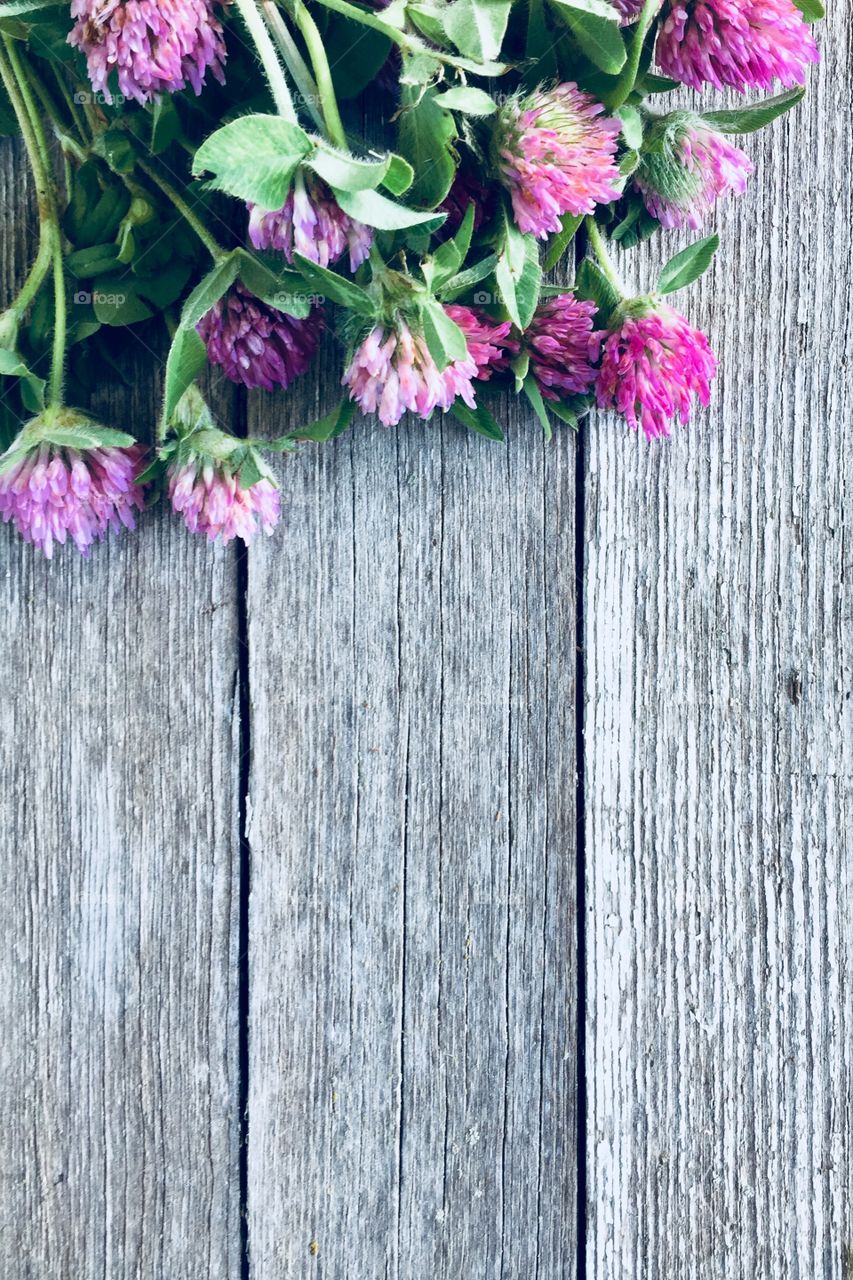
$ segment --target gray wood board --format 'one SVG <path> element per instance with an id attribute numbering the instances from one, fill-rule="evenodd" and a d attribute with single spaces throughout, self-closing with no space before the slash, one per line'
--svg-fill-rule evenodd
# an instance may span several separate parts
<path id="1" fill-rule="evenodd" d="M 851 844 L 851 624 L 849 528 L 845 520 L 853 474 L 851 427 L 851 135 L 846 114 L 851 95 L 846 10 L 839 6 L 819 33 L 824 61 L 812 72 L 806 101 L 790 118 L 742 142 L 757 164 L 748 196 L 719 210 L 723 249 L 704 284 L 673 300 L 710 334 L 721 361 L 712 410 L 662 444 L 652 446 L 605 419 L 596 421 L 585 436 L 587 564 L 585 578 L 588 1014 L 588 1275 L 597 1279 L 849 1277 L 851 1261 Z M 636 283 L 650 287 L 663 259 L 696 235 L 659 241 L 643 253 Z"/>
<path id="2" fill-rule="evenodd" d="M 3 1121 L 0 1137 L 0 1275 L 30 1280 L 65 1277 L 226 1277 L 239 1272 L 237 1001 L 237 870 L 236 575 L 233 554 L 212 552 L 163 510 L 142 517 L 143 529 L 96 546 L 88 563 L 66 546 L 49 562 L 0 525 L 0 576 L 4 601 L 0 714 L 0 840 L 3 926 L 0 935 L 0 1093 Z M 157 409 L 149 366 L 132 396 L 100 396 L 98 407 L 105 420 L 146 433 Z M 22 155 L 7 142 L 0 149 L 0 208 L 30 209 Z M 1 276 L 6 287 L 24 275 L 34 240 L 26 213 L 15 236 L 3 235 Z"/>
<path id="3" fill-rule="evenodd" d="M 250 551 L 248 605 L 252 708 L 250 952 L 249 1207 L 251 1273 L 256 1280 L 312 1274 L 333 1278 L 569 1275 L 575 1259 L 575 799 L 574 436 L 567 430 L 548 448 L 535 421 L 507 403 L 508 445 L 493 445 L 451 424 L 403 423 L 397 431 L 359 421 L 353 434 L 281 465 L 287 528 Z M 276 431 L 318 416 L 310 386 L 285 403 Z M 266 400 L 255 408 L 256 429 L 270 431 Z M 330 402 L 339 373 L 333 360 L 325 384 Z"/>

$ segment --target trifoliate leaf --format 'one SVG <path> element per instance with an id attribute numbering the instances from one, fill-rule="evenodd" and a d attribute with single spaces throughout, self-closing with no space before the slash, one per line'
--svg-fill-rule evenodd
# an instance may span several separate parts
<path id="1" fill-rule="evenodd" d="M 703 119 L 722 132 L 732 134 L 748 134 L 764 127 L 792 108 L 803 98 L 805 90 L 800 87 L 767 99 L 736 109 L 715 111 L 703 113 Z"/>
<path id="2" fill-rule="evenodd" d="M 604 325 L 620 301 L 619 294 L 603 273 L 597 263 L 592 258 L 585 258 L 578 268 L 575 284 L 575 292 L 580 299 L 594 301 L 598 309 L 598 320 Z"/>
<path id="3" fill-rule="evenodd" d="M 573 240 L 583 220 L 583 215 L 574 215 L 566 213 L 561 217 L 561 230 L 549 242 L 542 265 L 545 272 L 553 269 L 562 258 L 569 245 Z"/>
<path id="4" fill-rule="evenodd" d="M 378 230 L 394 231 L 421 225 L 431 230 L 440 226 L 445 219 L 445 214 L 414 210 L 398 204 L 376 191 L 371 190 L 357 191 L 347 191 L 333 188 L 337 200 L 341 208 L 352 217 Z"/>
<path id="5" fill-rule="evenodd" d="M 552 6 L 566 24 L 583 52 L 596 66 L 609 75 L 616 75 L 626 63 L 627 53 L 620 29 L 618 9 L 604 0 L 549 0 Z"/>
<path id="6" fill-rule="evenodd" d="M 409 162 L 399 155 L 391 153 L 388 158 L 389 162 L 387 170 L 381 184 L 394 195 L 400 196 L 408 191 L 414 181 L 414 171 Z"/>
<path id="7" fill-rule="evenodd" d="M 495 276 L 501 298 L 514 324 L 523 330 L 529 325 L 539 299 L 542 277 L 537 243 L 533 235 L 523 235 L 509 218 L 505 216 L 503 245 L 498 253 Z"/>
<path id="8" fill-rule="evenodd" d="M 313 143 L 301 128 L 277 116 L 265 115 L 248 115 L 235 120 L 219 129 L 204 142 L 195 154 L 192 172 L 197 176 L 208 171 L 213 177 L 210 185 L 239 199 L 254 203 L 270 210 L 280 209 L 285 203 L 293 174 L 301 159 L 313 151 Z"/>
<path id="9" fill-rule="evenodd" d="M 374 189 L 382 183 L 388 171 L 391 159 L 388 155 L 372 160 L 359 159 L 321 144 L 306 161 L 307 166 L 313 170 L 332 188 L 353 191 Z"/>
<path id="10" fill-rule="evenodd" d="M 219 261 L 194 289 L 184 305 L 181 317 L 181 326 L 186 329 L 194 329 L 196 325 L 230 288 L 237 278 L 240 267 L 240 260 L 236 252 L 232 252 Z"/>
<path id="11" fill-rule="evenodd" d="M 167 360 L 163 411 L 162 415 L 164 423 L 168 424 L 172 418 L 181 398 L 205 367 L 207 362 L 206 347 L 194 327 L 179 327 L 174 337 Z"/>
<path id="12" fill-rule="evenodd" d="M 438 368 L 442 370 L 454 361 L 465 359 L 468 353 L 465 337 L 458 325 L 448 316 L 444 309 L 438 302 L 431 300 L 422 308 L 421 314 L 424 336 L 428 348 Z"/>
<path id="13" fill-rule="evenodd" d="M 825 16 L 825 9 L 821 0 L 794 0 L 795 5 L 809 23 L 823 19 Z"/>
<path id="14" fill-rule="evenodd" d="M 553 431 L 539 386 L 533 374 L 529 372 L 523 382 L 523 390 L 535 412 L 548 442 L 552 439 Z"/>
<path id="15" fill-rule="evenodd" d="M 398 149 L 413 168 L 414 180 L 408 192 L 408 199 L 418 207 L 433 208 L 444 199 L 451 186 L 456 170 L 455 153 L 451 147 L 458 134 L 453 115 L 436 104 L 435 90 L 427 89 L 423 92 L 414 86 L 404 86 L 401 91 L 401 105 L 398 128 Z"/>
<path id="16" fill-rule="evenodd" d="M 715 234 L 689 246 L 684 250 L 674 256 L 662 269 L 658 285 L 658 292 L 665 294 L 671 293 L 692 283 L 706 271 L 719 245 L 719 236 Z"/>
<path id="17" fill-rule="evenodd" d="M 294 265 L 309 284 L 315 294 L 329 299 L 360 315 L 372 317 L 376 314 L 376 307 L 369 293 L 354 282 L 295 253 L 294 258 Z"/>
<path id="18" fill-rule="evenodd" d="M 505 438 L 502 429 L 489 411 L 479 402 L 473 411 L 458 398 L 452 406 L 450 411 L 457 420 L 467 428 L 488 439 L 498 442 L 503 442 Z"/>
<path id="19" fill-rule="evenodd" d="M 473 116 L 484 117 L 495 113 L 499 109 L 496 101 L 485 91 L 472 86 L 457 86 L 437 95 L 435 101 L 437 105 L 448 110 L 456 110 Z"/>
<path id="20" fill-rule="evenodd" d="M 498 57 L 506 30 L 510 9 L 510 0 L 456 0 L 443 11 L 443 29 L 461 54 L 477 63 L 487 63 Z"/>

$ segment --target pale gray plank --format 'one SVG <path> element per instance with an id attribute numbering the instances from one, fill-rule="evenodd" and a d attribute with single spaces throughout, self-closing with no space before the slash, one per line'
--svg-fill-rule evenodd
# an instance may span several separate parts
<path id="1" fill-rule="evenodd" d="M 534 424 L 512 410 L 507 448 L 469 437 L 452 424 L 389 431 L 362 421 L 352 435 L 282 465 L 287 529 L 250 551 L 248 602 L 252 713 L 250 958 L 249 1219 L 251 1271 L 255 1280 L 314 1274 L 340 1280 L 569 1275 L 575 1257 L 574 670 L 574 440 L 569 433 L 546 449 Z M 285 402 L 276 430 L 317 413 L 309 393 Z M 266 403 L 256 413 L 259 430 L 269 430 Z"/>
<path id="2" fill-rule="evenodd" d="M 239 1271 L 237 1043 L 237 711 L 236 575 L 233 554 L 212 553 L 163 509 L 144 515 L 141 532 L 96 546 L 88 563 L 67 547 L 50 564 L 5 526 L 0 527 L 0 576 L 4 605 L 1 653 L 4 693 L 0 705 L 0 843 L 3 928 L 0 932 L 0 1108 L 0 1274 L 28 1280 L 64 1277 L 227 1277 Z M 4 210 L 3 287 L 23 273 L 32 238 L 9 236 L 9 217 L 21 188 L 22 160 L 0 147 L 0 208 Z M 150 357 L 144 354 L 132 399 L 99 398 L 102 413 L 144 432 L 154 418 Z"/>
<path id="3" fill-rule="evenodd" d="M 844 512 L 851 484 L 850 168 L 848 14 L 840 7 L 821 31 L 824 63 L 812 77 L 806 105 L 761 137 L 745 141 L 758 166 L 749 197 L 719 213 L 723 245 L 713 274 L 681 303 L 710 334 L 722 360 L 713 409 L 660 447 L 629 437 L 614 420 L 600 420 L 588 434 L 586 682 L 589 1173 L 588 1275 L 604 1280 L 638 1277 L 775 1280 L 848 1277 L 851 1253 L 851 844 L 851 620 L 849 535 Z M 641 264 L 644 282 L 680 242 L 669 237 Z"/>

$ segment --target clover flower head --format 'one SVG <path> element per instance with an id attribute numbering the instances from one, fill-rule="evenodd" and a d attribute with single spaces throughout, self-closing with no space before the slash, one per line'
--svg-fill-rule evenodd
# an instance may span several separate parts
<path id="1" fill-rule="evenodd" d="M 352 398 L 365 413 L 377 413 L 384 426 L 396 425 L 407 410 L 414 413 L 427 420 L 436 408 L 447 410 L 458 396 L 471 408 L 475 407 L 475 395 L 472 382 L 478 375 L 478 366 L 470 353 L 439 370 L 423 336 L 414 330 L 401 314 L 391 322 L 381 322 L 375 325 L 355 350 L 343 376 L 342 384 L 348 387 Z"/>
<path id="2" fill-rule="evenodd" d="M 182 516 L 190 532 L 204 534 L 210 542 L 219 537 L 225 545 L 237 537 L 248 545 L 260 528 L 267 535 L 271 534 L 279 522 L 281 509 L 280 492 L 269 477 L 262 477 L 246 488 L 241 485 L 239 473 L 231 470 L 226 461 L 200 455 L 173 465 L 168 470 L 168 494 L 173 509 Z"/>
<path id="3" fill-rule="evenodd" d="M 321 311 L 315 306 L 306 318 L 297 318 L 278 310 L 252 295 L 243 285 L 238 282 L 206 314 L 196 327 L 205 344 L 210 362 L 220 366 L 231 380 L 251 388 L 261 387 L 270 391 L 278 386 L 285 388 L 308 369 L 316 353 L 322 322 Z"/>
<path id="4" fill-rule="evenodd" d="M 602 408 L 614 408 L 624 415 L 633 430 L 641 426 L 649 439 L 668 435 L 671 424 L 677 418 L 683 423 L 687 423 L 694 395 L 704 407 L 710 403 L 710 383 L 716 373 L 716 359 L 704 334 L 692 328 L 680 314 L 666 304 L 652 299 L 637 299 L 622 305 L 611 320 L 610 332 L 605 341 L 596 387 L 597 404 Z"/>
<path id="5" fill-rule="evenodd" d="M 570 292 L 540 301 L 530 325 L 523 334 L 523 350 L 529 355 L 530 367 L 544 397 L 554 401 L 588 392 L 594 383 L 597 375 L 596 367 L 604 334 L 594 329 L 596 303 L 578 299 Z"/>
<path id="6" fill-rule="evenodd" d="M 711 211 L 716 200 L 731 193 L 742 195 L 754 167 L 744 152 L 729 143 L 719 131 L 698 117 L 685 113 L 675 113 L 661 121 L 656 142 L 652 149 L 644 151 L 640 165 L 633 177 L 634 185 L 640 192 L 649 213 L 668 229 L 683 227 L 698 229 Z"/>
<path id="7" fill-rule="evenodd" d="M 182 396 L 168 422 L 167 441 L 159 457 L 166 462 L 166 488 L 173 509 L 182 516 L 190 532 L 205 534 L 210 542 L 220 537 L 225 544 L 239 537 L 248 545 L 260 528 L 266 534 L 272 533 L 280 519 L 281 501 L 278 486 L 249 441 L 240 439 L 218 427 L 208 406 L 196 385 L 192 383 Z"/>
<path id="8" fill-rule="evenodd" d="M 804 84 L 806 66 L 819 60 L 818 50 L 807 24 L 792 0 L 673 0 L 662 21 L 656 47 L 656 58 L 664 73 L 698 90 L 707 82 L 719 89 L 729 87 L 741 92 L 749 88 L 769 89 L 777 79 L 785 87 Z"/>
<path id="9" fill-rule="evenodd" d="M 71 15 L 76 21 L 67 41 L 86 56 L 88 73 L 93 89 L 112 103 L 109 78 L 115 70 L 120 94 L 143 104 L 152 101 L 164 92 L 175 93 L 190 85 L 198 96 L 209 71 L 222 83 L 226 51 L 222 27 L 215 14 L 214 0 L 72 0 Z"/>
<path id="10" fill-rule="evenodd" d="M 520 231 L 542 238 L 560 230 L 562 214 L 591 214 L 597 204 L 607 203 L 619 196 L 619 174 L 615 161 L 620 122 L 603 116 L 604 107 L 574 83 L 563 83 L 552 89 L 540 88 L 528 95 L 513 95 L 498 114 L 494 142 L 499 174 L 511 197 L 515 219 Z"/>
<path id="11" fill-rule="evenodd" d="M 290 263 L 295 252 L 325 268 L 338 260 L 348 251 L 350 269 L 353 273 L 368 256 L 373 239 L 373 229 L 349 217 L 340 207 L 329 187 L 316 176 L 298 170 L 284 207 L 276 211 L 267 211 L 256 205 L 249 205 L 249 237 L 255 248 L 279 250 Z"/>
<path id="12" fill-rule="evenodd" d="M 55 544 L 64 545 L 69 538 L 83 555 L 87 557 L 94 542 L 105 537 L 108 530 L 135 529 L 135 512 L 143 509 L 143 492 L 138 480 L 144 450 L 138 445 L 79 447 L 51 442 L 49 426 L 58 425 L 66 430 L 73 424 L 79 430 L 83 417 L 60 409 L 43 431 L 40 418 L 29 424 L 0 460 L 0 515 L 4 522 L 12 522 L 20 535 L 51 559 Z M 58 441 L 61 432 L 53 432 Z"/>
<path id="13" fill-rule="evenodd" d="M 509 358 L 518 353 L 518 343 L 511 338 L 512 322 L 494 322 L 482 309 L 449 303 L 445 308 L 446 312 L 462 331 L 466 340 L 469 355 L 476 366 L 476 379 L 488 382 L 493 373 L 507 372 L 509 366 Z"/>

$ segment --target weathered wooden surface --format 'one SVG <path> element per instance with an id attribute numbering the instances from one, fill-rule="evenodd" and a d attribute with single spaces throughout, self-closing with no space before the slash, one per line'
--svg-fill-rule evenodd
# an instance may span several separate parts
<path id="1" fill-rule="evenodd" d="M 395 432 L 362 422 L 352 436 L 284 466 L 289 526 L 280 540 L 254 546 L 249 557 L 249 634 L 252 708 L 249 1143 L 249 1232 L 253 1277 L 307 1276 L 313 1250 L 324 1277 L 567 1276 L 575 1259 L 574 686 L 574 440 L 566 435 L 549 451 L 532 423 L 511 418 L 509 448 L 492 447 L 452 426 L 403 425 Z M 292 424 L 318 410 L 296 400 Z"/>
<path id="2" fill-rule="evenodd" d="M 233 554 L 211 553 L 164 513 L 145 517 L 144 536 L 111 539 L 84 562 L 72 551 L 47 562 L 0 525 L 0 576 L 3 598 L 0 719 L 0 877 L 3 927 L 0 931 L 0 1274 L 22 1280 L 180 1277 L 219 1280 L 239 1274 L 237 940 L 236 578 Z M 8 236 L 8 210 L 21 193 L 22 167 L 7 144 L 0 153 L 0 207 L 6 211 L 1 261 L 4 287 L 22 277 L 33 238 Z M 156 408 L 150 376 L 139 379 L 140 395 L 120 402 L 134 429 L 146 430 Z"/>
<path id="3" fill-rule="evenodd" d="M 711 333 L 722 364 L 713 410 L 664 447 L 648 447 L 599 420 L 586 435 L 586 653 L 588 1233 L 587 1275 L 597 1280 L 849 1277 L 851 1261 L 851 1033 L 851 728 L 851 620 L 849 531 L 844 521 L 852 480 L 850 130 L 837 113 L 852 97 L 846 14 L 840 6 L 820 32 L 824 60 L 797 115 L 745 143 L 757 164 L 750 195 L 720 216 L 723 244 L 718 267 L 684 302 L 692 318 Z M 639 273 L 647 284 L 661 258 L 646 253 Z"/>
<path id="4" fill-rule="evenodd" d="M 577 492 L 574 442 L 567 432 L 547 450 L 530 422 L 513 422 L 505 451 L 453 428 L 370 428 L 282 465 L 288 527 L 243 558 L 209 551 L 163 510 L 146 515 L 144 537 L 109 541 L 85 565 L 69 553 L 48 565 L 0 528 L 0 570 L 5 596 L 0 723 L 2 883 L 0 1274 L 26 1277 L 325 1277 L 329 1280 L 575 1277 L 577 1178 L 586 1195 L 585 1275 L 596 1280 L 848 1280 L 853 1244 L 851 1213 L 851 637 L 844 501 L 851 482 L 851 141 L 847 126 L 822 131 L 851 91 L 843 10 L 822 29 L 824 61 L 798 114 L 746 144 L 758 163 L 749 197 L 724 209 L 720 269 L 680 304 L 711 333 L 722 363 L 713 410 L 665 445 L 647 446 L 610 420 L 586 428 Z M 575 654 L 584 650 L 584 966 L 575 966 Z M 251 419 L 263 431 L 316 415 L 308 383 L 273 411 L 259 398 Z M 585 986 L 585 1129 L 575 1135 L 577 982 Z M 27 204 L 9 146 L 0 149 L 0 208 Z M 33 228 L 0 242 L 2 280 L 22 275 Z M 575 609 L 577 503 L 584 521 L 581 629 Z M 635 278 L 647 286 L 660 259 L 645 252 Z M 148 422 L 154 405 L 140 392 L 132 422 Z M 246 1207 L 249 1261 L 242 1256 L 241 1208 Z"/>

